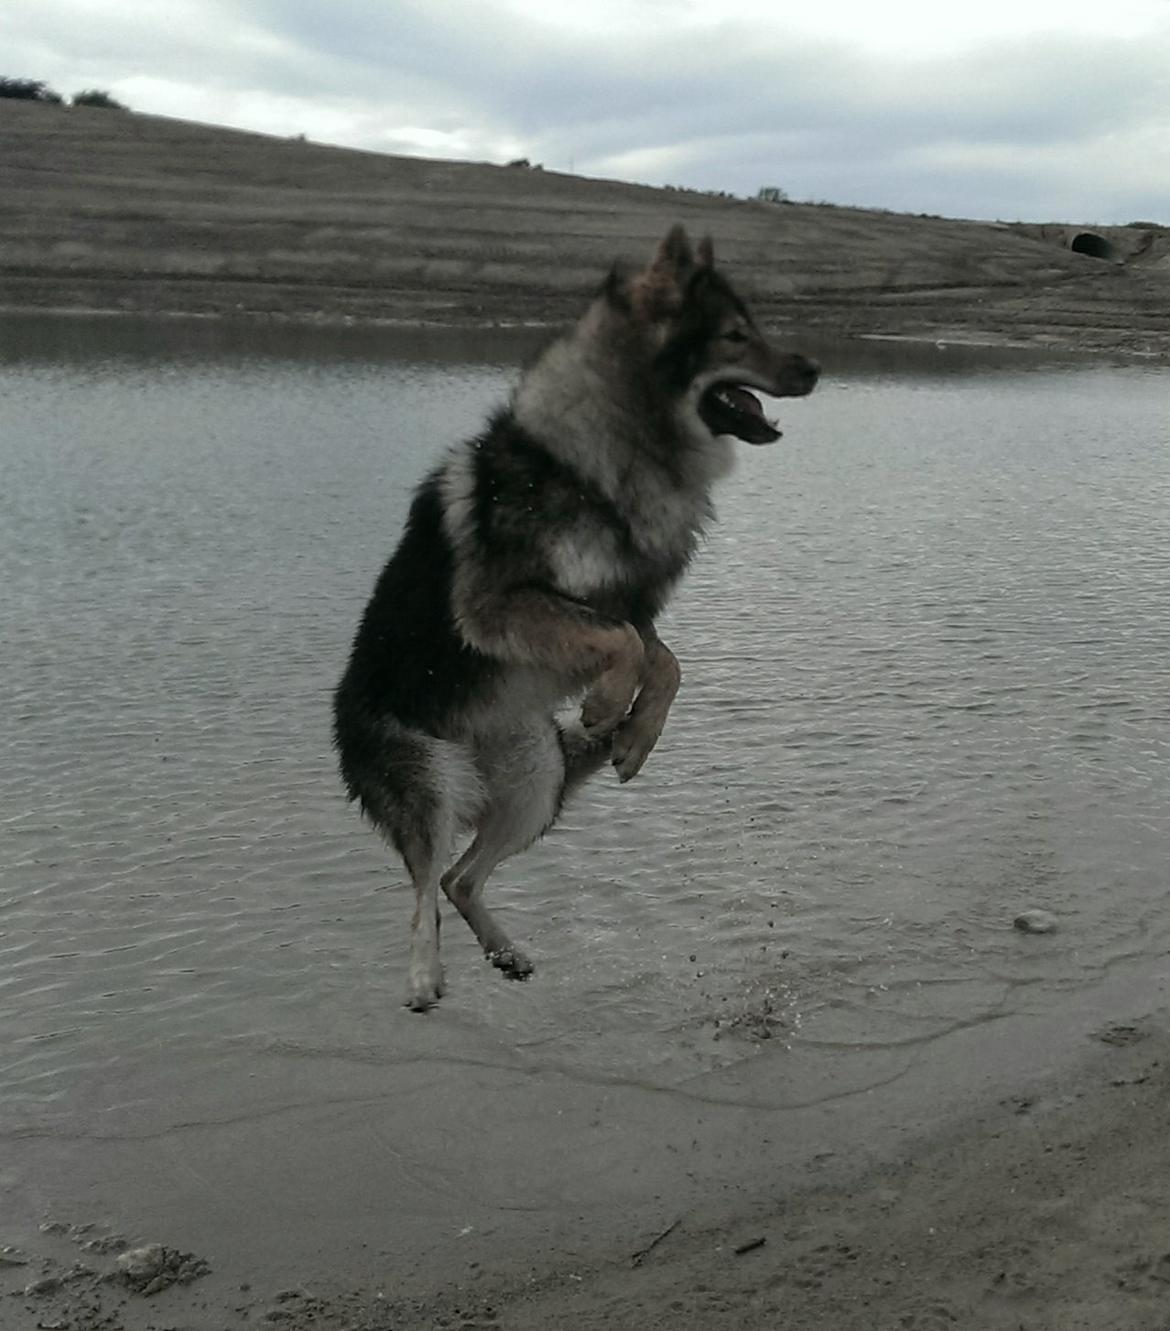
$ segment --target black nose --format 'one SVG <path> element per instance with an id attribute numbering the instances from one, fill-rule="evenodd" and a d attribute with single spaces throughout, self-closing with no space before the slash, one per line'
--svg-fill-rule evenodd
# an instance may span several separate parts
<path id="1" fill-rule="evenodd" d="M 818 382 L 821 372 L 821 367 L 816 360 L 801 356 L 800 361 L 799 372 L 806 381 L 810 390 Z"/>

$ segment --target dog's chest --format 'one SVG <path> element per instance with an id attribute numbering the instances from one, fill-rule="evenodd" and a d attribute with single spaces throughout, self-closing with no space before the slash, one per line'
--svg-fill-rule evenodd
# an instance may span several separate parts
<path id="1" fill-rule="evenodd" d="M 629 579 L 631 571 L 620 547 L 616 533 L 580 526 L 559 536 L 552 542 L 549 554 L 553 581 L 558 591 L 575 598 L 587 600 L 601 591 Z"/>
<path id="2" fill-rule="evenodd" d="M 685 568 L 693 549 L 694 534 L 692 529 L 677 532 L 672 540 L 664 540 L 648 547 L 633 541 L 629 534 L 608 525 L 582 522 L 561 533 L 550 542 L 548 556 L 554 585 L 563 594 L 591 604 L 619 605 L 662 601 L 669 588 Z"/>

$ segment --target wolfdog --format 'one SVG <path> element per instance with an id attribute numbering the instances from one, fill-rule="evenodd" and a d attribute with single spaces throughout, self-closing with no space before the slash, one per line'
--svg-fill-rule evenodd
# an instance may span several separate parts
<path id="1" fill-rule="evenodd" d="M 623 783 L 638 774 L 659 737 L 680 682 L 679 662 L 655 633 L 655 620 L 690 561 L 712 513 L 710 487 L 733 465 L 733 438 L 764 445 L 780 437 L 752 390 L 778 397 L 809 394 L 820 371 L 809 358 L 772 349 L 715 263 L 709 237 L 693 249 L 683 228 L 672 229 L 645 270 L 631 274 L 616 266 L 579 322 L 545 349 L 480 436 L 454 447 L 418 487 L 400 543 L 377 581 L 334 698 L 334 734 L 344 786 L 403 858 L 416 891 L 406 1005 L 425 1012 L 444 992 L 439 952 L 439 889 L 469 924 L 489 960 L 511 978 L 526 979 L 534 967 L 483 904 L 483 884 L 500 861 L 528 847 L 555 823 L 566 796 L 609 761 Z M 451 865 L 460 831 L 475 834 L 462 856 Z"/>

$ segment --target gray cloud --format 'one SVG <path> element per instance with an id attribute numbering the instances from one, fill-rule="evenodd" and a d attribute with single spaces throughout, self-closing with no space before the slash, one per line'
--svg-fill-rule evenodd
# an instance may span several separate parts
<path id="1" fill-rule="evenodd" d="M 184 106 L 203 88 L 209 105 L 246 95 L 252 107 L 269 102 L 263 126 L 374 147 L 428 145 L 423 131 L 449 136 L 459 154 L 491 158 L 507 145 L 554 168 L 745 192 L 776 183 L 798 197 L 971 216 L 1050 217 L 1064 213 L 1088 220 L 1127 220 L 1135 214 L 1170 221 L 1170 158 L 1155 145 L 1170 141 L 1170 30 L 1140 40 L 1053 33 L 986 43 L 949 56 L 922 59 L 874 53 L 730 19 L 704 31 L 667 24 L 654 38 L 580 36 L 485 5 L 413 0 L 382 6 L 363 0 L 176 1 L 166 8 L 137 0 L 95 11 L 67 0 L 16 0 L 6 46 L 23 64 L 8 73 L 110 87 L 150 75 L 150 100 L 165 103 L 167 83 L 186 87 Z"/>

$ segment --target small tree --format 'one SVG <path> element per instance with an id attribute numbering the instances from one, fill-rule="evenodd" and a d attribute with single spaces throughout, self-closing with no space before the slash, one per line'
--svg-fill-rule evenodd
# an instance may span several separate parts
<path id="1" fill-rule="evenodd" d="M 47 87 L 43 81 L 10 78 L 0 76 L 0 98 L 4 98 L 55 104 L 61 104 L 63 100 L 61 96 Z"/>
<path id="2" fill-rule="evenodd" d="M 93 89 L 75 93 L 72 97 L 72 105 L 124 110 L 128 109 L 125 105 L 117 101 L 107 91 Z"/>
<path id="3" fill-rule="evenodd" d="M 771 203 L 782 203 L 788 201 L 788 196 L 786 192 L 778 187 L 769 186 L 759 188 L 756 198 L 760 201 Z"/>

